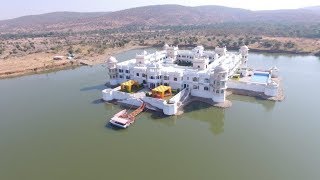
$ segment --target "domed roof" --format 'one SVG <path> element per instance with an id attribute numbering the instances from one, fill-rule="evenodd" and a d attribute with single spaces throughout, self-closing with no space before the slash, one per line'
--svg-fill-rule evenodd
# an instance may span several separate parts
<path id="1" fill-rule="evenodd" d="M 167 44 L 166 44 L 162 47 L 167 48 L 170 46 Z"/>
<path id="2" fill-rule="evenodd" d="M 267 85 L 273 87 L 278 87 L 279 86 L 278 83 L 274 82 L 276 81 L 272 81 Z"/>
<path id="3" fill-rule="evenodd" d="M 243 47 L 242 45 L 240 49 L 243 50 L 249 50 L 248 46 L 244 45 Z"/>
<path id="4" fill-rule="evenodd" d="M 214 71 L 217 72 L 221 72 L 228 71 L 228 68 L 227 68 L 221 64 L 215 68 Z"/>
<path id="5" fill-rule="evenodd" d="M 156 64 L 154 63 L 149 63 L 147 66 L 147 67 L 152 68 L 156 68 Z"/>
<path id="6" fill-rule="evenodd" d="M 117 63 L 118 62 L 115 57 L 111 56 L 107 61 L 107 63 Z"/>
<path id="7" fill-rule="evenodd" d="M 158 63 L 151 63 L 146 66 L 149 68 L 161 68 L 162 66 Z"/>
<path id="8" fill-rule="evenodd" d="M 275 66 L 274 66 L 269 70 L 280 70 Z"/>

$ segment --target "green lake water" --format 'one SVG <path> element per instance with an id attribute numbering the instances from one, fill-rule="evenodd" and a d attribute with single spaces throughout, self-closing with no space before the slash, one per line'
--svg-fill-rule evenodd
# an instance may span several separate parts
<path id="1" fill-rule="evenodd" d="M 320 61 L 317 57 L 307 56 L 259 54 L 251 53 L 249 57 L 250 66 L 258 68 L 277 66 L 280 70 L 286 97 L 283 102 L 271 102 L 248 97 L 233 95 L 229 97 L 233 104 L 232 108 L 220 109 L 197 103 L 187 106 L 184 114 L 180 116 L 166 117 L 148 111 L 139 116 L 135 124 L 124 130 L 115 130 L 106 126 L 106 121 L 121 109 L 119 106 L 101 102 L 101 91 L 106 81 L 107 74 L 104 66 L 82 67 L 50 73 L 0 80 L 0 180 L 82 180 L 129 179 L 135 180 L 148 179 L 191 179 L 250 180 L 313 180 L 320 179 L 320 99 L 319 95 L 320 83 Z M 118 60 L 130 58 L 142 50 L 133 50 L 117 55 Z"/>

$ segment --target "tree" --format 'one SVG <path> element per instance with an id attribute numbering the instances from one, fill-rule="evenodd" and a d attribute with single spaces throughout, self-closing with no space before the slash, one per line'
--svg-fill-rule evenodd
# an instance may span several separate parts
<path id="1" fill-rule="evenodd" d="M 77 48 L 75 52 L 75 53 L 79 54 L 83 52 L 82 51 L 80 48 Z"/>
<path id="2" fill-rule="evenodd" d="M 70 46 L 67 50 L 69 54 L 73 54 L 74 53 L 73 46 Z"/>
<path id="3" fill-rule="evenodd" d="M 290 41 L 286 43 L 285 42 L 284 47 L 289 48 L 289 49 L 294 47 L 295 45 L 296 44 Z"/>
<path id="4" fill-rule="evenodd" d="M 174 46 L 175 44 L 175 46 L 179 44 L 179 39 L 177 38 L 176 37 L 173 43 Z"/>
<path id="5" fill-rule="evenodd" d="M 4 47 L 0 47 L 0 55 L 2 55 L 4 53 L 5 49 Z"/>

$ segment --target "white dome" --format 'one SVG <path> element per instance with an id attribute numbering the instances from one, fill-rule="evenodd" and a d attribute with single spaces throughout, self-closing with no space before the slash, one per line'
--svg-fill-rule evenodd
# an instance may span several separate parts
<path id="1" fill-rule="evenodd" d="M 107 61 L 107 63 L 117 63 L 118 62 L 115 57 L 111 56 Z"/>
<path id="2" fill-rule="evenodd" d="M 195 48 L 199 49 L 203 49 L 205 48 L 201 45 L 199 45 Z"/>
<path id="3" fill-rule="evenodd" d="M 147 65 L 149 68 L 156 68 L 157 67 L 155 63 L 151 63 Z"/>
<path id="4" fill-rule="evenodd" d="M 244 45 L 243 47 L 242 45 L 240 49 L 243 50 L 249 50 L 248 46 Z"/>
<path id="5" fill-rule="evenodd" d="M 167 44 L 166 43 L 163 47 L 164 49 L 169 48 L 169 45 Z"/>
<path id="6" fill-rule="evenodd" d="M 272 70 L 280 70 L 275 66 L 270 69 Z"/>
<path id="7" fill-rule="evenodd" d="M 278 87 L 279 86 L 278 83 L 274 82 L 276 81 L 271 81 L 268 85 L 268 86 L 273 87 Z"/>
<path id="8" fill-rule="evenodd" d="M 217 72 L 225 72 L 226 71 L 227 73 L 228 70 L 229 69 L 224 66 L 220 64 L 220 65 L 215 68 L 214 71 Z"/>
<path id="9" fill-rule="evenodd" d="M 162 67 L 161 64 L 157 63 L 151 63 L 146 66 L 149 68 L 161 68 Z"/>

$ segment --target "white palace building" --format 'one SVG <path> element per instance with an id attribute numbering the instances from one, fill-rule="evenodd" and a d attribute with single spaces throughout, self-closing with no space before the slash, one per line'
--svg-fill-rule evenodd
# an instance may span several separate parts
<path id="1" fill-rule="evenodd" d="M 232 53 L 228 52 L 226 48 L 221 48 L 217 47 L 214 51 L 205 51 L 203 46 L 198 46 L 191 50 L 181 50 L 176 46 L 170 46 L 166 44 L 161 51 L 150 54 L 144 51 L 140 54 L 137 54 L 135 58 L 121 62 L 118 62 L 114 57 L 110 57 L 107 61 L 107 67 L 110 79 L 110 83 L 113 87 L 129 80 L 134 80 L 140 84 L 144 84 L 145 88 L 153 89 L 161 85 L 168 86 L 181 92 L 169 100 L 164 100 L 150 97 L 146 97 L 144 93 L 127 93 L 119 91 L 119 87 L 112 89 L 106 89 L 102 91 L 104 101 L 117 100 L 129 104 L 138 106 L 143 102 L 148 103 L 150 108 L 153 106 L 158 109 L 162 109 L 164 114 L 171 115 L 177 114 L 178 109 L 188 97 L 200 97 L 203 99 L 207 99 L 215 103 L 220 104 L 226 101 L 227 90 L 251 92 L 268 97 L 276 97 L 279 93 L 278 69 L 276 67 L 263 71 L 256 71 L 247 67 L 248 55 L 249 50 L 247 46 L 242 46 L 238 52 Z"/>

